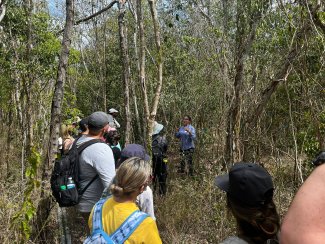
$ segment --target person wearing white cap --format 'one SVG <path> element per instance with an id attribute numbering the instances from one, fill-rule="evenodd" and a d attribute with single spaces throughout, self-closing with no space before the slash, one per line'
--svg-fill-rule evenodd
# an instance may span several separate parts
<path id="1" fill-rule="evenodd" d="M 163 125 L 156 122 L 155 122 L 153 130 L 152 139 L 152 153 L 153 169 L 154 185 L 154 189 L 156 188 L 157 182 L 158 184 L 159 195 L 165 195 L 166 193 L 167 168 L 166 161 L 167 163 L 166 154 L 168 146 L 168 143 L 165 136 L 162 135 L 162 134 L 164 127 Z"/>
<path id="2" fill-rule="evenodd" d="M 108 112 L 108 115 L 112 117 L 113 120 L 114 121 L 109 123 L 110 127 L 117 129 L 120 128 L 120 124 L 117 122 L 116 117 L 117 117 L 119 112 L 117 112 L 119 111 L 113 108 L 110 108 Z"/>

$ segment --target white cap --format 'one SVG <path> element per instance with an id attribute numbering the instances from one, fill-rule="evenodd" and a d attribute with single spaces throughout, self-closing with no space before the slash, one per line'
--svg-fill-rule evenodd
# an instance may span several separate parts
<path id="1" fill-rule="evenodd" d="M 109 113 L 118 113 L 118 110 L 114 109 L 115 108 L 110 108 L 108 112 Z"/>
<path id="2" fill-rule="evenodd" d="M 159 134 L 164 127 L 163 125 L 158 123 L 155 121 L 154 123 L 153 134 L 152 132 L 153 135 L 158 134 Z"/>

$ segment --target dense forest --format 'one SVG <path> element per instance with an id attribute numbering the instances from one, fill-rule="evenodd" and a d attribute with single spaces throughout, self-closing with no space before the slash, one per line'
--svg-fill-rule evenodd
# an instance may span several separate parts
<path id="1" fill-rule="evenodd" d="M 65 0 L 44 1 L 40 0 L 0 0 L 0 161 L 0 214 L 0 243 L 55 243 L 62 242 L 58 207 L 51 196 L 49 181 L 56 155 L 60 124 L 69 124 L 96 111 L 106 111 L 113 107 L 119 110 L 121 144 L 137 143 L 145 145 L 149 152 L 154 120 L 164 125 L 169 143 L 168 191 L 166 197 L 155 196 L 155 208 L 159 232 L 164 243 L 216 243 L 235 231 L 235 224 L 227 214 L 225 195 L 213 186 L 214 176 L 227 171 L 232 164 L 239 161 L 258 162 L 270 171 L 276 186 L 275 198 L 281 218 L 284 215 L 297 189 L 312 170 L 311 160 L 317 152 L 325 149 L 325 7 L 324 1 L 316 0 L 114 0 Z M 179 162 L 179 143 L 174 134 L 184 115 L 190 115 L 197 132 L 194 177 L 181 177 L 175 172 Z"/>

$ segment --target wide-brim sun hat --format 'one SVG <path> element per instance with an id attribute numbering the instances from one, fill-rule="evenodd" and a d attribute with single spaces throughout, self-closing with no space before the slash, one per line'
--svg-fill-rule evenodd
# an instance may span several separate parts
<path id="1" fill-rule="evenodd" d="M 117 112 L 119 111 L 114 108 L 110 108 L 108 112 L 109 114 L 114 113 L 119 113 Z"/>
<path id="2" fill-rule="evenodd" d="M 164 127 L 163 125 L 156 122 L 155 123 L 153 129 L 153 134 L 152 132 L 153 135 L 158 134 L 161 132 Z"/>

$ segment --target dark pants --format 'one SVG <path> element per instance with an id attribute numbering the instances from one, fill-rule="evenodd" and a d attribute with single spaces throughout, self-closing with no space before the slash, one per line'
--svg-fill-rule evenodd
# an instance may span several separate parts
<path id="1" fill-rule="evenodd" d="M 167 186 L 166 187 L 167 173 L 167 166 L 165 162 L 163 162 L 163 156 L 157 156 L 153 155 L 153 167 L 154 185 L 154 191 L 156 188 L 158 184 L 158 190 L 160 195 L 165 195 Z"/>
<path id="2" fill-rule="evenodd" d="M 194 148 L 192 148 L 185 150 L 181 150 L 181 163 L 180 172 L 183 173 L 185 172 L 185 168 L 187 164 L 189 175 L 191 175 L 192 176 L 194 172 L 193 165 L 193 158 Z"/>

